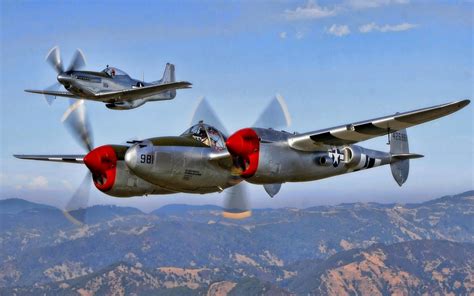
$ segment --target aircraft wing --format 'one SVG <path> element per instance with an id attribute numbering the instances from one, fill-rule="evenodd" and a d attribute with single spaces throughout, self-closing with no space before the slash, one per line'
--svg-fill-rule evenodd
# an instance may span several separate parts
<path id="1" fill-rule="evenodd" d="M 41 90 L 32 90 L 28 89 L 24 91 L 26 92 L 40 94 L 48 95 L 53 96 L 59 96 L 72 98 L 76 98 L 77 96 L 74 95 L 69 92 L 65 91 L 59 91 Z"/>
<path id="2" fill-rule="evenodd" d="M 50 161 L 57 162 L 78 163 L 84 163 L 83 160 L 85 156 L 86 155 L 12 155 L 15 157 L 21 159 L 31 160 Z"/>
<path id="3" fill-rule="evenodd" d="M 172 82 L 163 84 L 159 84 L 147 86 L 128 89 L 124 90 L 108 92 L 100 93 L 95 95 L 96 98 L 103 99 L 115 98 L 119 97 L 121 99 L 126 100 L 130 100 L 148 97 L 165 91 L 179 89 L 190 88 L 192 84 L 188 82 L 184 81 L 178 82 Z"/>
<path id="4" fill-rule="evenodd" d="M 294 135 L 288 139 L 288 143 L 293 149 L 305 151 L 314 151 L 319 149 L 321 145 L 330 145 L 337 146 L 347 144 L 352 144 L 380 136 L 426 122 L 451 114 L 463 108 L 471 102 L 468 100 L 461 100 L 463 101 L 454 102 L 407 112 L 395 114 L 378 118 L 334 127 L 307 133 Z"/>

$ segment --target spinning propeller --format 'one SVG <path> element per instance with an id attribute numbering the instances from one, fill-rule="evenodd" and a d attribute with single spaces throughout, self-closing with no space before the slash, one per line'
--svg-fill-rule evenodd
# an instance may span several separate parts
<path id="1" fill-rule="evenodd" d="M 57 74 L 57 78 L 58 82 L 52 85 L 45 89 L 47 91 L 57 91 L 63 86 L 67 88 L 67 81 L 69 76 L 68 72 L 78 70 L 85 66 L 85 57 L 83 53 L 80 49 L 77 49 L 67 69 L 65 71 L 64 69 L 60 54 L 60 51 L 58 46 L 51 48 L 46 57 L 46 61 L 53 67 Z M 56 96 L 45 94 L 45 98 L 49 105 L 51 105 Z"/>
<path id="2" fill-rule="evenodd" d="M 67 109 L 62 118 L 62 122 L 67 128 L 71 134 L 76 140 L 88 153 L 84 158 L 84 163 L 89 167 L 87 159 L 93 149 L 93 144 L 92 129 L 91 131 L 89 120 L 87 116 L 84 100 L 71 100 L 70 107 Z M 87 210 L 88 205 L 92 176 L 91 171 L 88 171 L 81 184 L 65 206 L 64 213 L 69 220 L 75 224 L 80 225 L 85 222 L 86 208 Z"/>
<path id="3" fill-rule="evenodd" d="M 242 167 L 239 163 L 234 163 L 233 172 L 233 176 L 228 185 L 234 185 L 225 190 L 224 205 L 223 217 L 235 219 L 243 219 L 251 216 L 250 204 L 248 198 L 248 190 L 243 178 L 247 169 Z M 282 96 L 277 94 L 270 102 L 259 116 L 252 126 L 264 128 L 275 128 L 288 127 L 291 123 L 291 119 L 285 102 Z M 244 129 L 230 136 L 227 140 L 226 145 L 229 152 L 234 156 L 243 153 L 251 153 L 254 148 L 252 144 L 259 140 L 251 129 Z M 206 99 L 202 97 L 192 116 L 191 125 L 201 121 L 218 129 L 228 138 L 229 135 L 222 123 Z M 249 141 L 243 142 L 241 138 L 245 138 Z"/>

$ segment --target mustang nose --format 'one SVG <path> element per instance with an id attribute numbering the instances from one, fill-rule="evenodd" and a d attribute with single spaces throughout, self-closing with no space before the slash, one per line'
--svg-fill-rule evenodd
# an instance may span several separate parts
<path id="1" fill-rule="evenodd" d="M 59 73 L 61 74 L 58 74 L 57 78 L 58 82 L 61 82 L 59 83 L 63 84 L 67 83 L 71 81 L 71 79 L 70 75 L 63 73 Z"/>

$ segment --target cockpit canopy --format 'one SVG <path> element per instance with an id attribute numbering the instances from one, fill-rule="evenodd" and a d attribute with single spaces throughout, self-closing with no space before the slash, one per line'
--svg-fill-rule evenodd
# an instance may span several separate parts
<path id="1" fill-rule="evenodd" d="M 225 138 L 220 131 L 213 127 L 204 123 L 200 122 L 190 128 L 180 136 L 191 137 L 195 139 L 208 146 L 220 151 L 226 149 L 225 143 L 226 139 Z"/>
<path id="2" fill-rule="evenodd" d="M 113 67 L 111 67 L 107 66 L 102 72 L 106 74 L 110 77 L 121 76 L 130 76 L 127 73 L 117 68 Z"/>

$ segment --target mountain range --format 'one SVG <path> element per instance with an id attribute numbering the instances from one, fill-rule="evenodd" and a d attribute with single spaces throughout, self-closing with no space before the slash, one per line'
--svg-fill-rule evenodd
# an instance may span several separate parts
<path id="1" fill-rule="evenodd" d="M 95 206 L 86 210 L 87 224 L 80 226 L 72 224 L 59 209 L 18 199 L 0 200 L 0 294 L 11 295 L 111 295 L 149 294 L 182 295 L 265 295 L 314 294 L 318 295 L 387 294 L 468 294 L 474 292 L 474 190 L 460 194 L 448 196 L 417 204 L 395 204 L 357 203 L 314 207 L 303 209 L 290 208 L 254 210 L 250 218 L 243 220 L 228 220 L 221 216 L 221 208 L 214 206 L 169 205 L 147 214 L 133 208 L 110 206 Z"/>

